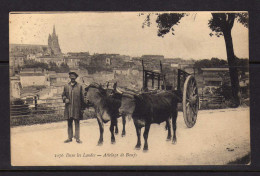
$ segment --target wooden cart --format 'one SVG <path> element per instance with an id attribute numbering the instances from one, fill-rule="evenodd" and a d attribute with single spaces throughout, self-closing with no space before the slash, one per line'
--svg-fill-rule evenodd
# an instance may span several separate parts
<path id="1" fill-rule="evenodd" d="M 199 102 L 198 89 L 196 81 L 194 76 L 180 69 L 178 69 L 177 82 L 177 90 L 175 90 L 182 101 L 178 103 L 182 103 L 183 115 L 186 126 L 190 128 L 194 126 L 196 122 L 199 106 Z M 146 69 L 142 60 L 143 74 L 143 86 L 142 90 L 143 92 L 147 92 L 155 90 L 155 89 L 160 90 L 166 90 L 173 91 L 173 90 L 172 86 L 167 86 L 166 83 L 166 79 L 165 81 L 166 76 L 164 72 L 163 74 L 162 65 L 160 61 L 160 71 L 154 71 Z M 148 82 L 152 80 L 152 86 L 153 90 L 149 90 L 148 87 Z M 157 86 L 155 86 L 155 83 L 157 83 Z"/>

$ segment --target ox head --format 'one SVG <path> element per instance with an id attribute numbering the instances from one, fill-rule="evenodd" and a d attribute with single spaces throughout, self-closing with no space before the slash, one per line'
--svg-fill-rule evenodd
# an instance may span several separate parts
<path id="1" fill-rule="evenodd" d="M 106 95 L 112 97 L 117 93 L 118 93 L 117 90 L 117 82 L 113 84 L 113 89 L 109 88 L 109 81 L 106 86 Z"/>
<path id="2" fill-rule="evenodd" d="M 100 102 L 103 97 L 106 96 L 106 92 L 102 87 L 102 86 L 96 83 L 91 83 L 90 85 L 85 88 L 85 92 L 84 101 L 85 102 L 87 106 L 91 106 L 96 105 Z"/>
<path id="3" fill-rule="evenodd" d="M 119 114 L 127 116 L 132 116 L 133 113 L 135 109 L 136 105 L 136 97 L 137 95 L 131 93 L 123 92 L 122 94 L 121 105 L 119 109 Z"/>

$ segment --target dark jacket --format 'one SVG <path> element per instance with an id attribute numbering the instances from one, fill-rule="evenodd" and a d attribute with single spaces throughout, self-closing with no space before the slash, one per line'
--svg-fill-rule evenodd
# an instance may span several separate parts
<path id="1" fill-rule="evenodd" d="M 76 82 L 74 86 L 71 85 L 71 83 L 69 83 L 64 86 L 64 90 L 62 94 L 62 97 L 64 104 L 66 99 L 69 99 L 69 103 L 66 103 L 65 106 L 64 117 L 68 119 L 72 118 L 75 119 L 82 119 L 83 114 L 82 113 L 82 109 L 83 111 L 85 107 L 84 100 L 84 95 L 82 86 L 78 83 Z"/>

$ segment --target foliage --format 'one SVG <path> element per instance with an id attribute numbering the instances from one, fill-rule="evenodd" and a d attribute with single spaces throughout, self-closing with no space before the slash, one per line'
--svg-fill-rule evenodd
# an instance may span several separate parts
<path id="1" fill-rule="evenodd" d="M 250 71 L 249 70 L 249 60 L 246 58 L 240 58 L 242 59 L 235 57 L 235 67 L 237 67 L 239 71 L 243 72 L 242 73 Z"/>
<path id="2" fill-rule="evenodd" d="M 49 65 L 49 70 L 52 71 L 59 71 L 59 68 L 55 62 L 50 62 Z"/>
<path id="3" fill-rule="evenodd" d="M 232 95 L 237 106 L 239 105 L 239 86 L 238 73 L 237 64 L 234 53 L 232 37 L 231 31 L 233 27 L 235 19 L 244 26 L 248 28 L 248 13 L 211 13 L 213 17 L 209 20 L 208 25 L 211 30 L 210 36 L 213 36 L 214 34 L 218 37 L 222 36 L 223 35 L 225 40 L 226 50 L 228 62 L 230 75 L 230 78 L 232 86 Z M 158 25 L 158 36 L 162 36 L 162 37 L 166 34 L 170 32 L 170 30 L 174 31 L 173 26 L 178 24 L 179 23 L 181 18 L 185 16 L 185 14 L 181 13 L 161 13 L 163 14 L 158 14 L 156 22 Z M 150 26 L 150 24 L 151 16 L 150 18 L 151 13 L 148 14 L 143 24 L 143 27 L 146 23 L 146 26 Z"/>
<path id="4" fill-rule="evenodd" d="M 49 68 L 48 64 L 40 62 L 35 61 L 33 60 L 29 60 L 25 59 L 24 62 L 23 68 L 40 68 L 48 70 L 47 69 Z"/>
<path id="5" fill-rule="evenodd" d="M 70 71 L 69 66 L 68 67 L 67 63 L 63 63 L 65 62 L 61 63 L 59 70 L 60 73 L 66 73 Z"/>
<path id="6" fill-rule="evenodd" d="M 165 13 L 161 14 L 158 14 L 156 21 L 158 29 L 158 31 L 157 35 L 161 37 L 163 37 L 163 36 L 171 31 L 172 31 L 172 35 L 174 35 L 174 30 L 173 26 L 179 24 L 182 17 L 183 17 L 188 14 L 182 13 Z M 150 18 L 151 14 L 149 14 L 147 15 L 142 27 L 146 26 L 150 27 L 151 21 L 150 23 Z"/>
<path id="7" fill-rule="evenodd" d="M 211 58 L 210 60 L 208 59 L 199 60 L 195 62 L 194 67 L 198 69 L 201 74 L 201 68 L 217 68 L 228 67 L 228 65 L 227 61 L 216 58 Z"/>
<path id="8" fill-rule="evenodd" d="M 226 100 L 231 100 L 232 98 L 232 92 L 231 85 L 230 87 L 227 83 L 223 82 L 225 83 L 216 90 L 216 94 L 223 96 L 225 99 Z"/>
<path id="9" fill-rule="evenodd" d="M 89 74 L 93 74 L 97 72 L 106 71 L 107 71 L 111 72 L 112 70 L 112 68 L 107 67 L 103 64 L 96 62 L 93 61 L 89 64 L 85 63 L 81 61 L 79 63 L 79 68 L 81 69 L 85 69 L 87 70 Z"/>
<path id="10" fill-rule="evenodd" d="M 209 36 L 213 36 L 214 34 L 218 37 L 223 36 L 223 32 L 228 31 L 226 30 L 231 30 L 233 26 L 235 19 L 243 25 L 243 26 L 248 27 L 248 13 L 212 13 L 212 18 L 210 19 L 208 24 L 210 29 L 214 32 L 209 34 L 211 35 Z"/>
<path id="11" fill-rule="evenodd" d="M 12 99 L 10 103 L 13 105 L 24 105 L 24 100 L 23 100 L 19 98 L 16 98 Z"/>
<path id="12" fill-rule="evenodd" d="M 24 64 L 22 68 L 39 68 L 52 71 L 55 71 L 59 73 L 64 73 L 69 72 L 69 65 L 68 67 L 67 63 L 61 63 L 60 67 L 58 66 L 57 65 L 54 61 L 50 62 L 49 64 L 45 63 L 32 60 L 27 60 L 27 58 L 24 62 Z"/>
<path id="13" fill-rule="evenodd" d="M 212 17 L 209 21 L 208 25 L 210 29 L 214 32 L 217 37 L 219 37 L 224 34 L 223 33 L 224 30 L 231 30 L 233 26 L 235 20 L 240 23 L 244 26 L 248 28 L 249 20 L 249 18 L 248 13 L 211 13 Z M 189 15 L 189 13 L 160 13 L 162 14 L 154 13 L 149 13 L 146 17 L 142 25 L 142 27 L 146 26 L 150 27 L 151 23 L 151 16 L 152 14 L 157 15 L 156 24 L 157 22 L 158 32 L 158 36 L 162 37 L 166 34 L 172 31 L 172 35 L 174 35 L 174 25 L 178 25 L 179 24 L 181 19 L 184 17 Z M 215 35 L 212 33 L 210 33 L 210 36 Z"/>

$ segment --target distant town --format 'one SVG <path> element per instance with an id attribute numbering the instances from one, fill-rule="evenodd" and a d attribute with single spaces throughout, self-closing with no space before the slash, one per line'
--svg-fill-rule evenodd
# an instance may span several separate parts
<path id="1" fill-rule="evenodd" d="M 196 61 L 192 59 L 186 60 L 179 58 L 166 58 L 162 55 L 143 55 L 139 57 L 132 57 L 127 55 L 98 53 L 91 55 L 87 52 L 71 52 L 64 54 L 60 48 L 58 35 L 54 26 L 51 34 L 49 34 L 47 45 L 12 44 L 11 43 L 9 48 L 10 56 L 10 84 L 11 98 L 25 98 L 29 96 L 36 96 L 42 99 L 53 97 L 60 98 L 64 85 L 69 82 L 68 72 L 75 71 L 80 75 L 77 81 L 85 85 L 94 82 L 104 84 L 117 82 L 118 86 L 125 87 L 135 90 L 140 90 L 142 87 L 142 61 L 146 67 L 151 70 L 166 73 L 166 83 L 174 88 L 177 84 L 176 75 L 179 68 L 191 74 L 194 74 L 198 83 L 200 94 L 211 92 L 226 83 L 230 86 L 229 73 L 227 62 L 216 58 L 209 59 L 214 65 L 214 61 L 218 63 L 215 66 L 210 66 L 208 63 L 201 66 L 204 61 Z M 248 92 L 249 78 L 248 79 L 248 69 L 241 71 L 240 79 L 241 81 L 240 86 L 246 88 L 245 92 Z M 160 70 L 160 62 L 162 65 L 162 70 Z"/>

